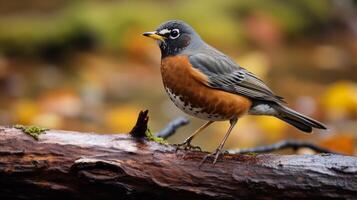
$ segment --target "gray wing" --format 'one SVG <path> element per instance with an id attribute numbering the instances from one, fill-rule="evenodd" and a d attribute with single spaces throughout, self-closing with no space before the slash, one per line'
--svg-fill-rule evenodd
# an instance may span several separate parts
<path id="1" fill-rule="evenodd" d="M 228 57 L 223 54 L 214 51 L 209 53 L 197 53 L 193 55 L 189 55 L 189 60 L 193 67 L 197 69 L 203 73 L 208 77 L 208 86 L 214 88 L 226 91 L 232 93 L 239 94 L 253 99 L 266 101 L 270 101 L 278 103 L 285 103 L 282 97 L 276 95 L 267 87 L 263 81 L 247 70 L 241 67 L 236 64 Z"/>

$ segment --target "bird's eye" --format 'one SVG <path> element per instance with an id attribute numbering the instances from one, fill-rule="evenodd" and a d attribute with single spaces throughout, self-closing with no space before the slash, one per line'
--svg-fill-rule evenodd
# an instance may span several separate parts
<path id="1" fill-rule="evenodd" d="M 170 38 L 173 39 L 174 39 L 178 38 L 180 34 L 178 29 L 174 29 L 172 30 L 171 30 L 170 34 Z"/>

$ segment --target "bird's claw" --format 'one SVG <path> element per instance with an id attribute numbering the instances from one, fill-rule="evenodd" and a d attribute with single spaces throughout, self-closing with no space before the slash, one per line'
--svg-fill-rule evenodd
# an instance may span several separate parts
<path id="1" fill-rule="evenodd" d="M 175 147 L 176 145 L 176 151 L 181 150 L 187 150 L 200 151 L 201 153 L 202 149 L 198 146 L 190 145 L 192 144 L 188 141 L 186 141 L 180 144 L 176 144 Z"/>
<path id="2" fill-rule="evenodd" d="M 213 160 L 213 165 L 215 165 L 220 155 L 222 154 L 224 155 L 227 151 L 222 150 L 220 149 L 216 149 L 215 151 L 209 154 L 205 155 L 199 165 L 200 168 L 203 165 L 207 159 L 212 158 Z"/>

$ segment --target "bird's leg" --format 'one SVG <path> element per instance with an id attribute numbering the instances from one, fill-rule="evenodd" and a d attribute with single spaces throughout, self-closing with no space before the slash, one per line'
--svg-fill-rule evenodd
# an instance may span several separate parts
<path id="1" fill-rule="evenodd" d="M 187 150 L 193 150 L 195 149 L 201 151 L 201 148 L 199 146 L 195 146 L 191 145 L 191 142 L 195 136 L 206 128 L 215 121 L 209 121 L 203 125 L 199 128 L 192 134 L 182 143 L 177 145 L 176 151 L 180 149 Z"/>
<path id="2" fill-rule="evenodd" d="M 235 118 L 230 120 L 230 126 L 222 141 L 218 147 L 215 151 L 205 156 L 202 160 L 199 165 L 200 166 L 209 158 L 211 157 L 214 158 L 213 163 L 214 165 L 217 161 L 219 156 L 222 152 L 222 149 L 226 141 L 232 130 L 236 124 L 237 122 L 237 118 Z"/>

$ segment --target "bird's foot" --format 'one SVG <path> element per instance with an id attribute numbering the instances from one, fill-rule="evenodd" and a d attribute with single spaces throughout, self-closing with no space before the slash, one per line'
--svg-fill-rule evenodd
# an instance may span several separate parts
<path id="1" fill-rule="evenodd" d="M 176 144 L 175 147 L 176 145 L 176 151 L 181 150 L 189 150 L 198 151 L 202 151 L 202 149 L 198 146 L 191 145 L 190 141 L 186 140 L 186 141 L 180 144 Z"/>
<path id="2" fill-rule="evenodd" d="M 223 155 L 227 152 L 221 149 L 216 149 L 215 151 L 209 154 L 208 154 L 205 156 L 203 158 L 199 165 L 200 168 L 204 163 L 205 163 L 207 159 L 213 159 L 213 165 L 215 165 L 220 155 L 223 154 Z"/>

